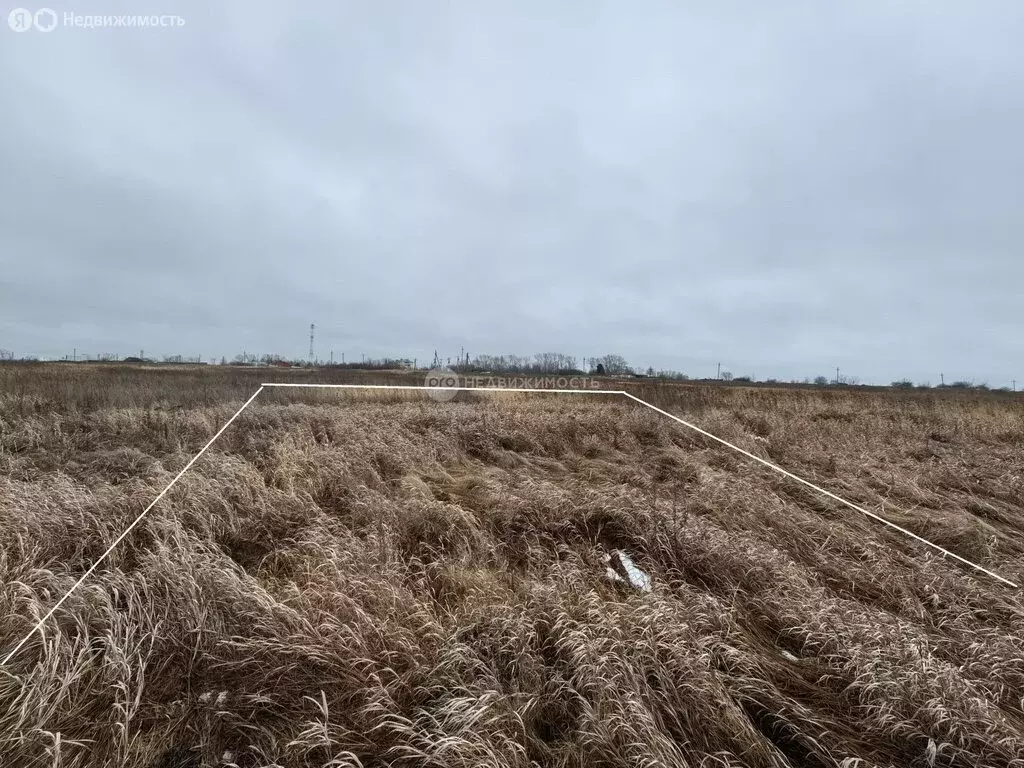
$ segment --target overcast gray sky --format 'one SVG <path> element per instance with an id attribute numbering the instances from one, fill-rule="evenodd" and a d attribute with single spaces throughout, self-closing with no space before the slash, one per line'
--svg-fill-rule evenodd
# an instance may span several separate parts
<path id="1" fill-rule="evenodd" d="M 82 3 L 51 3 L 61 22 L 52 32 L 0 30 L 0 347 L 52 358 L 79 351 L 229 357 L 243 350 L 305 356 L 309 323 L 317 323 L 319 356 L 410 356 L 552 351 L 584 356 L 620 353 L 633 363 L 713 376 L 717 361 L 736 374 L 786 378 L 843 372 L 869 382 L 971 378 L 999 386 L 1024 377 L 1024 2 L 568 2 L 416 1 Z M 182 27 L 84 29 L 62 24 L 65 14 L 176 14 Z"/>

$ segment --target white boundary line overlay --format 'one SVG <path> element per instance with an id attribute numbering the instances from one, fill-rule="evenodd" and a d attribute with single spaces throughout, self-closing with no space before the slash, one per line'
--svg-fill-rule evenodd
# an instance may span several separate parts
<path id="1" fill-rule="evenodd" d="M 341 389 L 480 391 L 522 392 L 568 394 L 592 394 L 621 395 L 645 406 L 771 469 L 816 491 L 937 551 L 1014 588 L 1019 588 L 1019 585 L 982 566 L 940 546 L 795 474 L 652 404 L 624 390 L 520 388 L 506 387 L 442 387 L 411 385 L 264 383 L 221 427 L 217 432 L 154 499 L 110 545 L 72 586 L 65 595 L 58 600 L 0 663 L 4 668 L 38 630 L 42 634 L 43 625 L 84 582 L 137 525 L 238 417 L 267 388 L 318 388 Z"/>
<path id="2" fill-rule="evenodd" d="M 434 386 L 406 385 L 336 384 L 278 383 L 264 383 L 260 387 L 299 388 L 332 388 L 355 389 L 408 390 L 473 391 L 531 392 L 538 393 L 625 395 L 629 393 L 620 390 L 609 390 L 584 388 L 576 389 L 492 387 Z"/>
<path id="3" fill-rule="evenodd" d="M 945 556 L 949 556 L 1014 588 L 1019 588 L 1019 585 L 980 565 L 944 548 L 881 516 L 857 505 L 746 450 L 712 434 L 625 391 L 625 396 L 648 407 L 713 440 L 734 450 L 787 477 L 813 489 L 826 496 L 848 507 L 890 527 L 936 550 Z"/>
<path id="4" fill-rule="evenodd" d="M 171 481 L 160 493 L 110 545 L 72 586 L 65 595 L 53 605 L 50 609 L 8 654 L 0 664 L 0 667 L 5 667 L 37 630 L 42 634 L 43 625 L 93 572 L 128 534 L 132 531 L 145 516 L 165 495 L 221 435 L 228 427 L 258 396 L 264 390 L 262 385 L 233 415 Z"/>

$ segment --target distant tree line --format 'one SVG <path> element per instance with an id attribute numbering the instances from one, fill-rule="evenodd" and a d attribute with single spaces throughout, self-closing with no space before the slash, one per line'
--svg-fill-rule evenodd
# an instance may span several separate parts
<path id="1" fill-rule="evenodd" d="M 510 373 L 525 374 L 576 375 L 584 373 L 574 356 L 561 353 L 545 352 L 531 356 L 483 354 L 470 358 L 467 352 L 464 359 L 450 366 L 454 370 L 462 372 L 486 372 L 506 374 Z M 435 362 L 440 361 L 435 352 Z"/>
<path id="2" fill-rule="evenodd" d="M 583 358 L 582 364 L 575 356 L 557 352 L 548 352 L 538 353 L 532 356 L 483 354 L 470 357 L 467 352 L 462 360 L 452 363 L 450 357 L 442 361 L 435 351 L 433 367 L 448 367 L 459 372 L 514 374 L 577 375 L 586 374 L 603 375 L 632 375 L 634 370 L 623 356 L 616 354 L 610 354 L 599 357 Z"/>
<path id="3" fill-rule="evenodd" d="M 454 359 L 441 356 L 435 351 L 431 360 L 386 357 L 368 358 L 362 355 L 359 361 L 335 360 L 333 353 L 328 361 L 296 359 L 275 353 L 258 354 L 243 352 L 235 356 L 229 364 L 245 366 L 318 367 L 357 370 L 422 370 L 430 368 L 449 368 L 461 373 L 476 373 L 538 375 L 584 375 L 633 376 L 682 381 L 692 380 L 690 376 L 680 371 L 648 368 L 643 372 L 638 371 L 620 353 L 579 359 L 574 356 L 558 352 L 542 352 L 530 356 L 510 354 L 506 355 L 480 354 L 473 356 L 463 351 Z M 122 357 L 114 353 L 87 354 L 76 352 L 72 355 L 65 355 L 63 361 L 186 364 L 203 364 L 200 356 L 166 355 L 158 359 L 143 355 Z M 949 389 L 1008 392 L 1016 390 L 1016 381 L 1013 387 L 991 387 L 986 383 L 976 383 L 970 380 L 959 380 L 934 386 L 928 382 L 915 383 L 908 378 L 891 381 L 890 387 L 897 389 Z M 838 375 L 834 377 L 820 376 L 789 380 L 793 385 L 836 386 L 859 386 L 861 381 L 855 376 Z M 750 375 L 735 376 L 730 370 L 720 370 L 717 377 L 721 381 L 742 384 L 754 383 L 779 384 L 780 380 L 773 378 L 759 380 Z M 39 361 L 37 356 L 16 356 L 10 349 L 0 348 L 0 362 L 19 361 Z M 220 357 L 220 364 L 229 365 L 227 358 Z M 715 377 L 694 379 L 707 382 Z"/>

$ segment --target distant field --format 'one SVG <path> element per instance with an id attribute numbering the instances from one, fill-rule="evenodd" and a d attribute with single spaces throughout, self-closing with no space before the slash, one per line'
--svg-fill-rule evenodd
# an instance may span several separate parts
<path id="1" fill-rule="evenodd" d="M 1024 601 L 1022 593 L 976 574 L 621 397 L 470 393 L 441 404 L 417 393 L 268 390 L 249 408 L 0 675 L 0 765 L 7 766 L 607 766 L 965 766 L 1024 766 Z M 417 375 L 258 369 L 0 365 L 0 659 L 264 380 L 420 383 Z M 608 386 L 627 389 L 1017 582 L 1024 582 L 1024 400 L 995 393 L 705 386 L 625 380 Z M 625 550 L 653 580 L 649 594 L 609 580 L 604 554 Z"/>

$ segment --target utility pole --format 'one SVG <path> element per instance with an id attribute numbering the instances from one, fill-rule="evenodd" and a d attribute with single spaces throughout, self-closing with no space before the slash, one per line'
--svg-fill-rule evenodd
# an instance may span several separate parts
<path id="1" fill-rule="evenodd" d="M 837 386 L 840 382 L 840 369 L 837 365 L 836 372 L 836 384 Z"/>
<path id="2" fill-rule="evenodd" d="M 940 373 L 940 386 L 943 386 L 944 388 L 944 374 L 942 373 Z"/>
<path id="3" fill-rule="evenodd" d="M 717 374 L 716 379 L 720 380 L 721 378 L 721 364 L 720 361 L 717 365 Z"/>
<path id="4" fill-rule="evenodd" d="M 1012 381 L 1012 391 L 1015 392 L 1016 390 L 1016 382 L 1014 378 Z"/>
<path id="5" fill-rule="evenodd" d="M 314 338 L 315 324 L 311 323 L 310 326 L 310 335 L 309 356 L 310 363 L 315 362 L 314 342 Z"/>
<path id="6" fill-rule="evenodd" d="M 334 361 L 334 355 L 333 350 L 334 349 L 330 350 L 330 364 L 333 365 Z"/>

